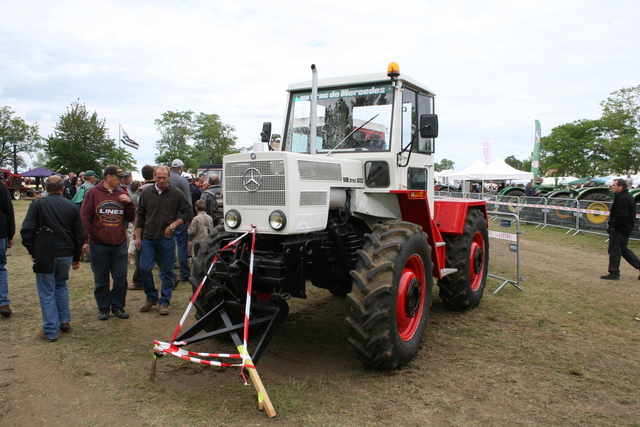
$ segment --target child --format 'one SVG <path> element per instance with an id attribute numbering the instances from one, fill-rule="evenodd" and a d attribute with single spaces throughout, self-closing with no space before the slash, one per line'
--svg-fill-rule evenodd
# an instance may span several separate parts
<path id="1" fill-rule="evenodd" d="M 203 200 L 197 200 L 194 205 L 196 210 L 197 215 L 193 219 L 188 230 L 188 234 L 190 239 L 188 246 L 188 253 L 192 255 L 193 242 L 204 239 L 207 235 L 208 231 L 213 225 L 213 221 L 210 215 L 205 212 L 206 206 L 206 202 Z"/>

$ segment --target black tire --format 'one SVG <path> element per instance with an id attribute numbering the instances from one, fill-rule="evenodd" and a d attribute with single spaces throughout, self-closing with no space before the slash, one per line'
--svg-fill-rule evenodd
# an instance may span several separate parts
<path id="1" fill-rule="evenodd" d="M 358 251 L 359 258 L 351 275 L 354 280 L 354 286 L 347 298 L 350 303 L 350 313 L 346 320 L 350 326 L 349 341 L 355 349 L 357 357 L 366 365 L 378 369 L 399 369 L 411 360 L 419 350 L 430 311 L 433 281 L 432 277 L 431 250 L 426 235 L 418 225 L 406 222 L 387 222 L 375 226 L 371 234 L 366 234 L 363 248 Z"/>
<path id="2" fill-rule="evenodd" d="M 214 257 L 217 253 L 233 235 L 224 230 L 224 226 L 220 225 L 211 229 L 212 233 L 203 240 L 198 241 L 194 243 L 194 251 L 195 255 L 193 258 L 192 274 L 189 280 L 191 284 L 194 293 L 207 273 Z M 221 297 L 220 290 L 211 279 L 207 279 L 204 284 L 195 302 L 196 314 L 197 319 L 208 312 L 219 302 Z M 231 291 L 233 291 L 233 285 L 222 283 Z M 221 263 L 216 268 L 224 268 L 225 263 Z"/>
<path id="3" fill-rule="evenodd" d="M 606 194 L 600 193 L 593 193 L 586 196 L 581 200 L 587 204 L 580 207 L 590 210 L 595 210 L 610 213 L 610 205 L 606 204 L 608 202 L 612 202 L 611 197 Z M 586 217 L 589 222 L 594 225 L 604 227 L 603 224 L 609 219 L 609 215 L 601 214 L 587 213 Z"/>
<path id="4" fill-rule="evenodd" d="M 500 196 L 500 201 L 510 203 L 520 203 L 520 198 L 525 196 L 525 191 L 517 189 L 512 189 L 502 196 Z M 512 206 L 504 205 L 500 205 L 501 209 L 499 209 L 503 212 L 513 213 L 517 213 L 516 207 Z"/>
<path id="5" fill-rule="evenodd" d="M 446 243 L 446 267 L 451 268 L 456 268 L 458 271 L 441 279 L 437 282 L 440 289 L 439 295 L 445 307 L 449 309 L 461 311 L 476 307 L 482 298 L 486 282 L 489 258 L 489 245 L 487 225 L 484 215 L 480 210 L 470 209 L 467 214 L 464 232 L 461 236 L 443 236 Z"/>
<path id="6" fill-rule="evenodd" d="M 194 242 L 194 252 L 192 274 L 190 280 L 194 294 L 207 273 L 216 254 L 230 241 L 240 235 L 226 232 L 223 224 L 209 229 L 210 233 L 205 239 Z M 210 278 L 206 279 L 200 292 L 194 304 L 196 311 L 195 318 L 199 319 L 220 303 L 224 295 L 228 298 L 232 293 L 238 301 L 246 301 L 246 279 L 249 275 L 247 270 L 241 291 L 231 281 L 216 283 Z M 233 257 L 233 251 L 229 249 L 220 254 L 220 261 L 214 266 L 216 272 L 221 272 L 229 271 L 229 266 Z M 244 321 L 244 308 L 233 310 L 227 309 L 227 313 L 233 323 L 240 323 Z M 282 299 L 270 301 L 279 305 L 280 309 L 279 316 L 283 320 L 288 316 L 289 310 L 287 302 Z M 219 319 L 215 319 L 212 323 L 204 328 L 207 331 L 212 331 L 224 326 Z M 250 337 L 262 332 L 266 324 L 251 328 Z M 252 311 L 252 317 L 256 313 Z"/>
<path id="7" fill-rule="evenodd" d="M 548 221 L 555 224 L 575 223 L 575 217 L 571 211 L 554 209 L 548 209 Z M 575 207 L 576 201 L 563 198 L 557 198 L 549 198 L 547 204 L 551 206 L 568 207 Z"/>

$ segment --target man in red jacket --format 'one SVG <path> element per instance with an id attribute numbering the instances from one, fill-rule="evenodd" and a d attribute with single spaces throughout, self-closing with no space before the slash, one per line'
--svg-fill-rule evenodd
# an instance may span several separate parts
<path id="1" fill-rule="evenodd" d="M 131 199 L 120 186 L 122 180 L 128 174 L 116 166 L 110 165 L 104 170 L 104 180 L 93 187 L 86 194 L 80 212 L 85 236 L 83 251 L 90 254 L 90 259 L 95 285 L 94 294 L 98 307 L 100 320 L 108 320 L 110 311 L 120 319 L 126 319 L 130 316 L 125 310 L 127 287 L 127 269 L 128 263 L 125 221 L 132 222 L 135 218 L 135 206 Z M 110 274 L 113 278 L 113 285 L 110 290 Z"/>

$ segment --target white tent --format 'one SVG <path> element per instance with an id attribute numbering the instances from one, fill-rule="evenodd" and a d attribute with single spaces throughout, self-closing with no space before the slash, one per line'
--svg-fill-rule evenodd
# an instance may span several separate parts
<path id="1" fill-rule="evenodd" d="M 445 170 L 437 172 L 434 173 L 434 177 L 437 179 L 445 177 L 447 177 L 451 174 L 455 173 L 455 170 L 451 169 L 446 169 L 448 170 Z"/>
<path id="2" fill-rule="evenodd" d="M 627 176 L 609 176 L 611 177 L 602 178 L 605 179 L 605 186 L 610 186 L 612 185 L 614 180 L 617 179 L 621 178 L 623 179 L 627 179 Z M 631 185 L 636 186 L 640 184 L 640 174 L 636 175 L 629 175 L 633 182 Z"/>
<path id="3" fill-rule="evenodd" d="M 547 177 L 543 178 L 543 180 L 542 184 L 545 185 L 559 185 L 563 180 L 567 182 L 567 183 L 578 180 L 579 178 L 571 176 L 567 176 L 565 177 Z"/>
<path id="4" fill-rule="evenodd" d="M 510 180 L 529 180 L 533 179 L 533 173 L 518 170 L 510 166 L 502 159 L 497 156 L 488 166 L 480 160 L 476 160 L 471 166 L 457 173 L 448 175 L 448 179 L 474 181 L 487 181 Z"/>

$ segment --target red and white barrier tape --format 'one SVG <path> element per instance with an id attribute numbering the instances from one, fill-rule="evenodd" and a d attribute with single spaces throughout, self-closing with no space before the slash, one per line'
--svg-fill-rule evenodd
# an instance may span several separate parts
<path id="1" fill-rule="evenodd" d="M 253 225 L 251 230 L 245 233 L 226 245 L 216 253 L 211 263 L 207 272 L 203 277 L 198 287 L 192 297 L 172 336 L 170 343 L 158 341 L 154 341 L 154 352 L 173 355 L 180 358 L 197 363 L 214 366 L 233 367 L 256 369 L 248 352 L 248 341 L 253 273 L 254 257 L 256 234 L 256 229 Z M 245 314 L 243 332 L 243 345 L 238 347 L 239 353 L 235 354 L 211 353 L 198 353 L 184 350 L 178 347 L 185 344 L 185 342 L 175 340 L 194 304 L 203 286 L 212 270 L 214 265 L 219 260 L 219 253 L 235 245 L 249 234 L 252 234 L 252 240 L 246 302 L 245 307 Z M 227 358 L 237 358 L 242 359 L 242 363 L 234 364 L 225 363 L 217 361 L 207 360 L 192 356 Z M 242 376 L 246 385 L 248 383 L 243 371 Z"/>

